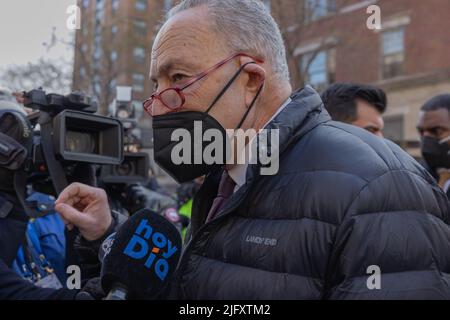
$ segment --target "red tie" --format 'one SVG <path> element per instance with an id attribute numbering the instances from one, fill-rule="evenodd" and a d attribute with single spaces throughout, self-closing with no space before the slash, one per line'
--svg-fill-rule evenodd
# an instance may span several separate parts
<path id="1" fill-rule="evenodd" d="M 218 192 L 216 197 L 213 201 L 213 203 L 207 217 L 206 222 L 208 222 L 213 219 L 220 210 L 225 205 L 226 201 L 233 193 L 236 184 L 233 180 L 229 175 L 227 171 L 224 171 L 221 178 L 219 185 Z"/>

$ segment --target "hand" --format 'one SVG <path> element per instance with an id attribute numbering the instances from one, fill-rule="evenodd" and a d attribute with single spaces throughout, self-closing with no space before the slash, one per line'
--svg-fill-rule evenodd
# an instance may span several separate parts
<path id="1" fill-rule="evenodd" d="M 93 241 L 101 238 L 111 225 L 112 219 L 107 197 L 106 192 L 102 189 L 92 187 L 79 183 L 73 183 L 63 190 L 55 203 L 55 208 L 62 218 L 69 230 L 76 226 L 84 238 L 89 241 Z"/>
<path id="2" fill-rule="evenodd" d="M 443 189 L 446 183 L 446 182 L 450 180 L 450 170 L 448 169 L 440 169 L 442 170 L 438 170 L 439 180 L 439 186 Z"/>

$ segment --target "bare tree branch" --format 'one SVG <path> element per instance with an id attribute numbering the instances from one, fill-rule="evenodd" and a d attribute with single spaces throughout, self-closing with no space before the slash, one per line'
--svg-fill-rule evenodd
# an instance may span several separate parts
<path id="1" fill-rule="evenodd" d="M 64 93 L 68 93 L 71 87 L 72 75 L 71 64 L 63 59 L 55 60 L 41 58 L 36 62 L 23 65 L 12 65 L 6 68 L 0 70 L 0 84 L 14 91 L 26 91 L 40 87 L 49 92 Z"/>

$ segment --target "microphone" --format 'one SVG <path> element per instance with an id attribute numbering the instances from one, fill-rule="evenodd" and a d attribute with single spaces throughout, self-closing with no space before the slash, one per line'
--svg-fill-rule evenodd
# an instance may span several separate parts
<path id="1" fill-rule="evenodd" d="M 115 234 L 108 237 L 104 242 L 98 257 L 103 260 L 101 272 L 101 282 L 104 292 L 108 292 L 107 300 L 146 299 L 151 299 L 157 296 L 168 283 L 177 266 L 180 257 L 182 242 L 180 233 L 172 224 L 163 217 L 147 209 L 142 209 L 130 217 Z"/>

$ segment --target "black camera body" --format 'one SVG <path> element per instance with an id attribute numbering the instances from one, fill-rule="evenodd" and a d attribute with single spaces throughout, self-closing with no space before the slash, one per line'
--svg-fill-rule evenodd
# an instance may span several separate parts
<path id="1" fill-rule="evenodd" d="M 25 98 L 25 106 L 39 110 L 40 114 L 45 113 L 51 122 L 52 131 L 51 133 L 54 152 L 57 159 L 63 161 L 82 162 L 100 164 L 109 164 L 113 165 L 120 164 L 123 160 L 123 130 L 121 121 L 111 118 L 93 114 L 97 109 L 97 105 L 91 102 L 90 98 L 85 96 L 81 93 L 72 93 L 67 96 L 52 94 L 46 95 L 43 90 L 37 89 L 26 93 Z M 41 150 L 35 151 L 37 161 L 41 156 Z"/>
<path id="2" fill-rule="evenodd" d="M 60 160 L 104 164 L 108 164 L 112 165 L 121 163 L 123 159 L 123 144 L 122 123 L 116 119 L 75 111 L 64 110 L 54 118 L 54 142 L 56 155 Z"/>
<path id="3" fill-rule="evenodd" d="M 38 110 L 50 113 L 55 115 L 64 110 L 68 110 L 83 111 L 89 113 L 93 113 L 97 112 L 97 104 L 91 100 L 92 99 L 80 92 L 73 92 L 66 96 L 57 94 L 47 94 L 43 89 L 35 89 L 24 93 L 25 100 L 24 105 L 35 110 Z"/>
<path id="4" fill-rule="evenodd" d="M 33 176 L 33 180 L 42 180 L 46 179 L 52 183 L 56 193 L 61 192 L 68 184 L 66 174 L 71 172 L 74 166 L 81 163 L 89 164 L 116 165 L 122 163 L 123 159 L 124 140 L 123 135 L 123 127 L 120 120 L 93 114 L 97 111 L 97 104 L 88 97 L 81 93 L 75 92 L 66 96 L 55 94 L 48 94 L 40 88 L 24 93 L 24 105 L 37 111 L 28 117 L 35 129 L 32 154 L 26 170 Z M 40 131 L 36 130 L 39 124 Z"/>
<path id="5" fill-rule="evenodd" d="M 145 184 L 148 180 L 149 161 L 149 157 L 147 153 L 126 153 L 124 157 L 124 161 L 118 165 L 108 165 L 102 166 L 101 173 L 100 177 L 104 184 L 129 184 L 140 183 Z"/>

